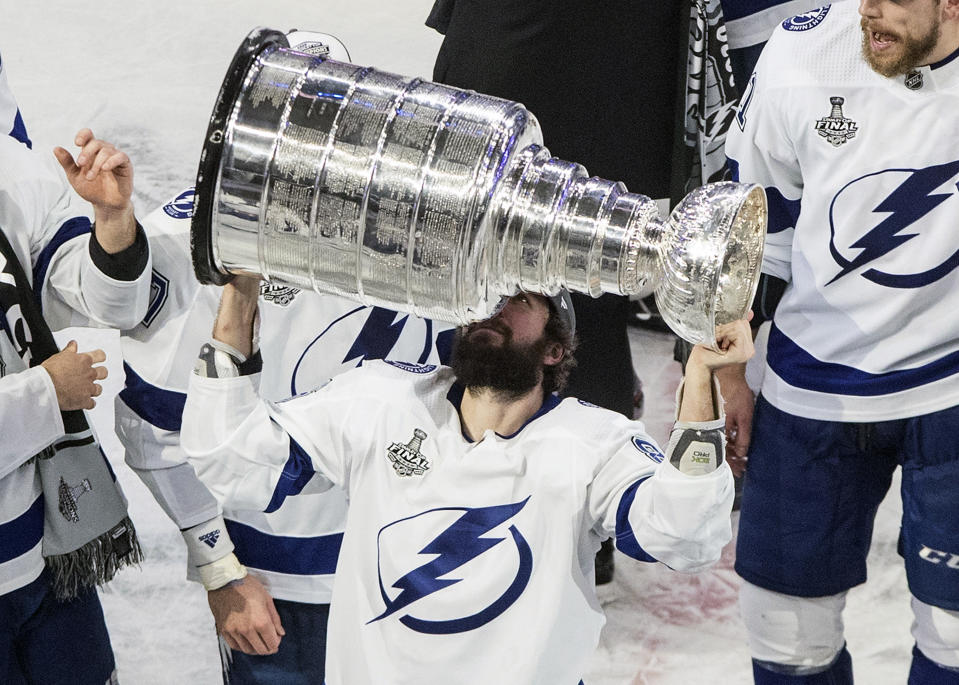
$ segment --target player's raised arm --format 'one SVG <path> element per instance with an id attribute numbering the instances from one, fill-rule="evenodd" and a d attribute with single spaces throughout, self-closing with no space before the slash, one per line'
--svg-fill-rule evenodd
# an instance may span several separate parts
<path id="1" fill-rule="evenodd" d="M 725 442 L 724 430 L 725 418 L 716 378 L 717 371 L 740 367 L 754 354 L 752 334 L 747 320 L 739 320 L 716 328 L 719 352 L 699 344 L 694 347 L 687 362 L 676 421 L 668 451 L 671 462 L 685 473 L 694 475 L 712 472 L 723 462 Z"/>

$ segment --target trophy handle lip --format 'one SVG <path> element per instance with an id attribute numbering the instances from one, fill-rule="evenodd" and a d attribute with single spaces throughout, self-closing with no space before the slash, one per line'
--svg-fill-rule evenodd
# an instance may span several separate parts
<path id="1" fill-rule="evenodd" d="M 212 233 L 213 210 L 215 202 L 215 189 L 220 167 L 226 135 L 226 126 L 247 75 L 255 61 L 264 50 L 271 46 L 290 47 L 286 35 L 279 31 L 261 27 L 251 31 L 234 55 L 217 96 L 205 136 L 196 178 L 194 207 L 190 235 L 191 256 L 196 277 L 203 284 L 223 285 L 232 280 L 233 275 L 222 271 L 217 267 L 213 254 Z"/>

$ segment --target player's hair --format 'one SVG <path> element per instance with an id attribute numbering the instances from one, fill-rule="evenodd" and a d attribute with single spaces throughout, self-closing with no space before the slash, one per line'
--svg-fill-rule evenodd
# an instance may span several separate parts
<path id="1" fill-rule="evenodd" d="M 543 387 L 545 392 L 561 392 L 566 386 L 569 375 L 576 364 L 573 354 L 578 344 L 578 341 L 563 318 L 559 316 L 553 304 L 547 298 L 550 314 L 544 329 L 545 337 L 548 343 L 557 342 L 563 347 L 564 355 L 560 362 L 554 365 L 544 365 L 543 372 Z"/>

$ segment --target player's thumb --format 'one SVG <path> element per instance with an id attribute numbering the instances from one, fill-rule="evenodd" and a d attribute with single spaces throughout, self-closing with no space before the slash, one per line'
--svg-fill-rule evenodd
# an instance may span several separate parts
<path id="1" fill-rule="evenodd" d="M 71 178 L 79 171 L 79 167 L 75 163 L 73 158 L 69 151 L 62 147 L 57 146 L 53 150 L 54 155 L 59 163 L 66 173 L 69 178 Z"/>
<path id="2" fill-rule="evenodd" d="M 285 631 L 282 625 L 281 620 L 275 607 L 274 603 L 271 601 L 268 606 L 269 608 L 270 616 L 277 633 L 281 636 L 285 636 Z"/>
<path id="3" fill-rule="evenodd" d="M 78 347 L 77 341 L 73 340 L 70 340 L 65 347 L 63 351 L 69 351 L 73 353 L 77 353 Z"/>

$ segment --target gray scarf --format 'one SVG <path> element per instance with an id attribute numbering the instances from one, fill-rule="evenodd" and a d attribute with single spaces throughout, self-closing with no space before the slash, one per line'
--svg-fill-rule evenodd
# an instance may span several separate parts
<path id="1" fill-rule="evenodd" d="M 52 572 L 55 595 L 62 600 L 73 598 L 82 590 L 109 581 L 120 567 L 135 564 L 143 559 L 133 524 L 126 513 L 126 505 L 107 462 L 81 411 L 61 412 L 66 435 L 29 460 L 39 469 L 44 501 L 45 518 L 42 551 L 46 564 Z M 14 373 L 37 365 L 59 350 L 41 313 L 23 268 L 5 234 L 0 228 L 0 253 L 7 264 L 0 264 L 0 270 L 12 274 L 16 286 L 0 283 L 6 291 L 0 301 L 12 300 L 19 304 L 23 325 L 5 326 L 6 335 L 18 338 L 10 341 L 21 356 L 8 361 Z"/>

